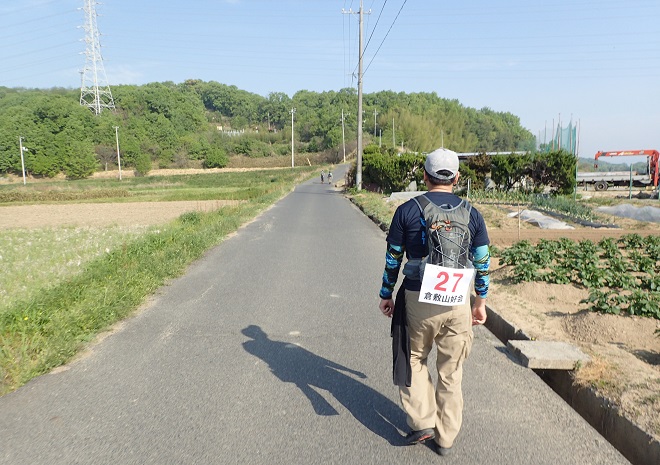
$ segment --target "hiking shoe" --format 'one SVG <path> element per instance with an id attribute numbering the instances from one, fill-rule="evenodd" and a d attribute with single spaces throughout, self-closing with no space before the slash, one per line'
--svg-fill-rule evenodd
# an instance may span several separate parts
<path id="1" fill-rule="evenodd" d="M 449 455 L 451 451 L 451 447 L 446 448 L 441 446 L 436 443 L 436 453 L 441 456 L 445 456 Z"/>
<path id="2" fill-rule="evenodd" d="M 433 429 L 423 429 L 415 431 L 414 430 L 407 434 L 405 438 L 408 445 L 413 445 L 425 442 L 426 440 L 435 438 L 435 433 Z"/>

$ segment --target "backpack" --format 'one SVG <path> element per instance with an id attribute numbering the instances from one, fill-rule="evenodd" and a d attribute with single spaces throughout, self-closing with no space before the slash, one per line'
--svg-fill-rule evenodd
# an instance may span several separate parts
<path id="1" fill-rule="evenodd" d="M 473 268 L 469 255 L 469 250 L 471 242 L 471 234 L 469 228 L 470 214 L 473 206 L 467 201 L 463 199 L 455 208 L 447 204 L 436 205 L 425 194 L 413 198 L 420 209 L 421 215 L 420 219 L 424 228 L 422 232 L 422 241 L 427 247 L 427 256 L 420 260 L 409 260 L 404 267 L 404 274 L 414 279 L 422 280 L 426 263 L 451 268 Z"/>

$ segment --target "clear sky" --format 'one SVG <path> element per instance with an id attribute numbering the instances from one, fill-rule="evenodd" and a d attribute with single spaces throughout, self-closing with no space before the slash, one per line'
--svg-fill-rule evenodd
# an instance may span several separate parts
<path id="1" fill-rule="evenodd" d="M 435 92 L 441 97 L 459 100 L 464 106 L 510 112 L 520 117 L 523 126 L 542 138 L 558 120 L 580 122 L 580 157 L 591 157 L 598 150 L 660 149 L 660 0 L 555 0 L 551 2 L 523 0 L 469 0 L 449 2 L 442 0 L 364 0 L 364 35 L 367 45 L 364 55 L 364 93 L 388 90 L 399 92 Z M 298 90 L 325 91 L 357 86 L 358 38 L 358 15 L 341 12 L 358 11 L 360 0 L 106 0 L 96 6 L 105 68 L 109 85 L 171 81 L 178 83 L 190 78 L 225 83 L 266 97 L 270 92 L 283 92 L 291 96 Z M 0 7 L 0 86 L 34 88 L 79 87 L 84 60 L 83 0 L 2 0 Z"/>

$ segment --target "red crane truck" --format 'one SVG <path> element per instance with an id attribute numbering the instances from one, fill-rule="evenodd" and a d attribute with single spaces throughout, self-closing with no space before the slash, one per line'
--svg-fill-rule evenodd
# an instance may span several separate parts
<path id="1" fill-rule="evenodd" d="M 656 150 L 629 150 L 625 151 L 600 151 L 595 154 L 595 165 L 597 168 L 597 162 L 600 157 L 632 156 L 647 156 L 647 166 L 646 173 L 625 171 L 607 172 L 577 172 L 577 183 L 585 185 L 590 183 L 594 185 L 595 190 L 601 191 L 605 190 L 610 186 L 625 186 L 629 185 L 632 179 L 633 184 L 639 186 L 652 186 L 657 189 L 659 181 L 659 165 L 660 153 Z"/>

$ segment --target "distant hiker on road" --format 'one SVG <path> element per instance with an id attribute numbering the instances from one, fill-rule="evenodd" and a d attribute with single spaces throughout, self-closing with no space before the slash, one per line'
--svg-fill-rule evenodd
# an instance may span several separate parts
<path id="1" fill-rule="evenodd" d="M 444 456 L 449 453 L 462 425 L 462 366 L 471 349 L 473 338 L 472 326 L 486 323 L 486 300 L 489 284 L 488 270 L 490 261 L 488 232 L 482 215 L 467 202 L 451 193 L 459 178 L 459 161 L 456 152 L 441 148 L 426 156 L 424 179 L 428 192 L 404 203 L 395 212 L 387 238 L 386 262 L 380 294 L 379 308 L 384 315 L 392 318 L 394 366 L 394 381 L 399 387 L 401 403 L 411 430 L 405 439 L 410 446 L 434 438 L 437 453 Z M 435 341 L 437 348 L 438 386 L 433 386 L 427 367 L 427 358 Z M 404 279 L 393 301 L 393 293 L 404 254 L 408 258 L 403 271 Z M 476 298 L 470 309 L 469 289 L 473 275 Z"/>
<path id="2" fill-rule="evenodd" d="M 323 184 L 325 179 L 325 174 L 324 170 L 322 170 L 320 175 L 321 179 L 321 183 Z"/>
<path id="3" fill-rule="evenodd" d="M 328 183 L 331 184 L 332 182 L 332 176 L 333 176 L 331 171 L 329 171 L 328 174 Z"/>

